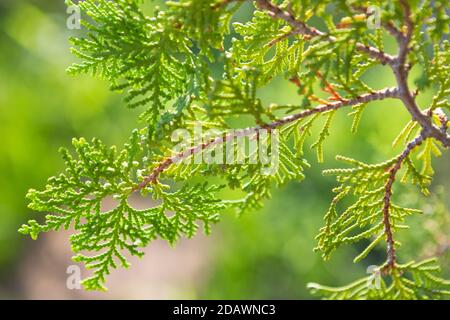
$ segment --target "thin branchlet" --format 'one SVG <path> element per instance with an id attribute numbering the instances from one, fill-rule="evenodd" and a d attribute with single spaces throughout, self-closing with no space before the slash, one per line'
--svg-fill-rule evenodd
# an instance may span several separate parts
<path id="1" fill-rule="evenodd" d="M 293 34 L 302 34 L 311 37 L 321 37 L 324 41 L 335 42 L 336 38 L 317 29 L 313 27 L 307 25 L 305 22 L 297 20 L 290 12 L 284 10 L 270 1 L 268 0 L 257 0 L 256 2 L 258 7 L 263 10 L 267 11 L 269 15 L 275 19 L 281 19 L 287 22 L 294 29 Z M 394 57 L 375 48 L 371 46 L 363 44 L 358 42 L 355 46 L 358 50 L 367 54 L 373 58 L 377 59 L 383 64 L 393 64 L 395 61 Z"/>
<path id="2" fill-rule="evenodd" d="M 422 133 L 413 140 L 409 142 L 403 152 L 395 159 L 395 163 L 390 167 L 388 179 L 385 185 L 385 189 L 383 201 L 383 216 L 384 232 L 386 236 L 387 250 L 387 257 L 386 268 L 395 268 L 396 259 L 395 248 L 395 242 L 392 229 L 390 212 L 391 206 L 391 200 L 393 192 L 392 188 L 394 183 L 396 179 L 396 175 L 401 168 L 404 161 L 415 148 L 421 145 L 426 138 L 426 134 Z"/>
<path id="3" fill-rule="evenodd" d="M 387 21 L 383 20 L 382 22 L 381 20 L 381 24 L 386 31 L 392 36 L 397 39 L 400 40 L 404 37 L 404 35 L 395 25 L 392 21 Z M 355 5 L 350 6 L 357 12 L 358 12 L 365 14 L 368 18 L 371 14 L 375 14 L 373 12 L 369 12 L 369 8 L 367 6 Z"/>
<path id="4" fill-rule="evenodd" d="M 337 110 L 343 107 L 356 105 L 366 103 L 377 100 L 382 100 L 388 98 L 398 98 L 398 91 L 395 87 L 386 89 L 366 94 L 350 99 L 344 99 L 340 96 L 338 101 L 334 101 L 320 105 L 314 108 L 305 110 L 296 114 L 290 115 L 265 125 L 256 127 L 239 130 L 227 135 L 221 136 L 185 150 L 172 157 L 170 157 L 158 164 L 144 180 L 133 188 L 133 191 L 141 190 L 151 183 L 156 183 L 159 175 L 167 169 L 171 165 L 202 151 L 209 147 L 229 141 L 241 136 L 249 136 L 255 134 L 262 129 L 275 129 L 282 126 L 318 113 L 323 113 L 334 110 Z"/>

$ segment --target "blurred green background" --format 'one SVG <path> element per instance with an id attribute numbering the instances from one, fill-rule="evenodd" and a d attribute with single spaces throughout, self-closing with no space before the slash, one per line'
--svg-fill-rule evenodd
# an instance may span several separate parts
<path id="1" fill-rule="evenodd" d="M 306 283 L 311 281 L 333 285 L 340 285 L 364 276 L 369 265 L 383 263 L 384 248 L 380 248 L 361 264 L 351 262 L 361 247 L 351 247 L 338 250 L 331 261 L 325 262 L 311 250 L 315 245 L 314 237 L 322 223 L 322 218 L 332 197 L 333 177 L 321 177 L 320 170 L 338 165 L 333 159 L 337 153 L 370 162 L 381 161 L 400 152 L 391 148 L 392 140 L 408 120 L 408 115 L 401 106 L 391 100 L 369 107 L 364 115 L 359 132 L 355 135 L 350 134 L 351 119 L 342 111 L 338 117 L 326 146 L 325 164 L 317 164 L 314 151 L 306 155 L 313 167 L 307 170 L 307 179 L 301 183 L 293 183 L 275 193 L 263 210 L 239 218 L 232 214 L 224 213 L 223 222 L 214 228 L 213 236 L 196 238 L 191 246 L 182 244 L 176 249 L 168 249 L 166 244 L 155 244 L 162 250 L 149 248 L 150 260 L 133 261 L 132 270 L 118 270 L 113 275 L 119 279 L 109 286 L 111 292 L 88 295 L 80 291 L 68 294 L 65 286 L 66 268 L 70 258 L 69 244 L 52 235 L 34 242 L 16 232 L 20 225 L 37 214 L 27 208 L 25 197 L 27 189 L 43 187 L 47 178 L 63 168 L 57 149 L 62 146 L 69 147 L 72 137 L 98 137 L 108 143 L 122 145 L 135 125 L 139 110 L 128 110 L 122 102 L 120 95 L 109 92 L 107 83 L 87 76 L 69 77 L 64 70 L 73 61 L 67 39 L 77 33 L 66 28 L 66 9 L 63 1 L 0 0 L 0 136 L 2 140 L 0 148 L 0 298 L 150 298 L 291 299 L 312 298 L 306 290 Z M 423 200 L 417 192 L 409 193 L 399 200 L 409 205 L 423 208 L 426 214 L 412 219 L 412 232 L 402 232 L 403 245 L 399 252 L 401 260 L 424 257 L 435 251 L 439 252 L 444 271 L 449 276 L 448 238 L 449 234 L 448 193 L 450 189 L 450 156 L 449 152 L 435 162 L 436 176 L 434 188 L 435 196 Z M 261 98 L 266 102 L 296 102 L 297 96 L 294 87 L 281 79 L 262 91 Z M 366 80 L 377 89 L 392 84 L 394 80 L 386 68 L 381 67 L 366 75 Z M 133 269 L 140 263 L 152 265 L 146 272 L 156 274 L 147 281 L 121 280 L 120 274 L 128 273 L 127 277 L 133 277 Z M 427 105 L 431 92 L 419 95 L 419 103 Z M 58 274 L 54 282 L 44 271 L 50 268 Z M 158 275 L 165 270 L 171 270 L 166 280 Z M 178 254 L 167 260 L 171 250 Z M 183 249 L 193 253 L 187 256 L 182 254 Z M 189 259 L 191 267 L 186 267 L 184 259 Z M 130 282 L 140 288 L 130 288 Z M 173 278 L 180 279 L 181 287 Z M 63 243 L 55 247 L 51 243 Z"/>

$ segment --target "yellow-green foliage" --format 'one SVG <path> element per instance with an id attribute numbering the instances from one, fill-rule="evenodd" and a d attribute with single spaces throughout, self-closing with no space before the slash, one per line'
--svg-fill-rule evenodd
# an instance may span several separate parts
<path id="1" fill-rule="evenodd" d="M 394 204 L 397 181 L 417 185 L 426 196 L 433 175 L 432 156 L 439 156 L 450 140 L 447 132 L 450 84 L 448 74 L 450 63 L 446 1 L 378 1 L 382 25 L 375 29 L 367 27 L 365 11 L 368 1 L 194 0 L 167 1 L 147 16 L 142 9 L 143 0 L 84 0 L 77 3 L 83 15 L 84 35 L 71 39 L 73 53 L 79 60 L 67 69 L 72 74 L 87 73 L 107 79 L 113 89 L 124 93 L 128 107 L 142 109 L 140 128 L 134 130 L 128 143 L 122 148 L 108 147 L 98 140 L 73 139 L 73 151 L 61 150 L 66 166 L 64 173 L 50 178 L 44 190 L 29 190 L 30 209 L 48 213 L 42 223 L 31 220 L 20 228 L 21 233 L 28 234 L 35 240 L 41 232 L 73 228 L 75 233 L 70 238 L 76 261 L 84 262 L 94 274 L 83 282 L 86 290 L 104 289 L 107 274 L 119 265 L 128 267 L 124 253 L 141 256 L 140 249 L 159 237 L 173 244 L 182 236 L 193 237 L 200 224 L 208 234 L 212 223 L 216 223 L 225 209 L 232 208 L 241 214 L 261 207 L 274 188 L 289 182 L 304 180 L 307 164 L 302 148 L 310 136 L 316 135 L 311 146 L 317 150 L 318 161 L 323 162 L 327 139 L 331 133 L 334 118 L 342 107 L 352 107 L 353 126 L 340 135 L 355 133 L 364 111 L 373 101 L 390 98 L 401 99 L 413 117 L 393 143 L 405 150 L 393 159 L 374 165 L 339 156 L 352 168 L 325 170 L 325 175 L 336 175 L 339 185 L 333 190 L 336 194 L 325 217 L 325 225 L 319 232 L 317 250 L 326 259 L 342 245 L 363 242 L 366 246 L 354 260 L 359 262 L 368 256 L 375 247 L 388 243 L 388 260 L 375 270 L 381 278 L 379 287 L 373 289 L 365 278 L 343 287 L 334 288 L 311 284 L 310 289 L 323 297 L 336 299 L 405 298 L 435 298 L 448 293 L 448 282 L 438 277 L 438 267 L 433 260 L 400 264 L 394 250 L 399 244 L 394 238 L 396 231 L 407 228 L 407 217 L 420 211 Z M 240 128 L 236 134 L 260 141 L 259 130 L 265 129 L 277 136 L 264 142 L 277 151 L 277 166 L 270 174 L 263 173 L 268 165 L 249 161 L 255 154 L 244 155 L 243 163 L 212 164 L 183 161 L 206 153 L 209 144 L 225 144 L 230 136 L 233 120 L 243 115 L 252 122 L 252 128 Z M 297 86 L 299 97 L 296 105 L 264 105 L 258 96 L 267 84 L 280 77 Z M 190 129 L 195 122 L 219 131 L 215 138 L 202 141 L 192 140 L 182 156 L 173 152 L 172 132 L 176 129 Z M 411 64 L 420 64 L 421 73 L 415 84 L 419 90 L 430 88 L 437 90 L 435 96 L 422 111 L 415 105 L 413 91 L 404 89 Z M 393 68 L 398 86 L 380 90 L 370 87 L 364 80 L 365 72 L 381 64 Z M 129 203 L 131 195 L 152 196 L 153 206 L 143 210 L 134 209 Z M 399 56 L 384 54 L 383 38 L 388 36 L 398 40 Z M 220 193 L 223 188 L 238 190 L 242 197 L 237 200 L 223 199 Z M 253 16 L 246 20 L 238 12 L 243 4 L 254 5 Z M 105 212 L 101 205 L 106 201 L 115 201 L 115 208 Z M 198 182 L 203 179 L 214 181 L 213 185 Z M 398 171 L 402 171 L 402 179 L 396 177 Z"/>

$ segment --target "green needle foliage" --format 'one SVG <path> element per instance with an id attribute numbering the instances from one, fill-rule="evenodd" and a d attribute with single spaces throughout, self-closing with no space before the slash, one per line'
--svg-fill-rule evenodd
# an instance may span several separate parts
<path id="1" fill-rule="evenodd" d="M 327 260 L 341 245 L 361 243 L 366 245 L 354 259 L 355 263 L 362 261 L 377 247 L 386 246 L 387 257 L 369 276 L 342 287 L 333 288 L 316 284 L 309 285 L 313 294 L 332 299 L 420 299 L 439 298 L 449 294 L 450 283 L 439 277 L 439 267 L 434 259 L 401 264 L 395 235 L 407 227 L 408 215 L 421 214 L 419 210 L 403 207 L 394 201 L 399 182 L 415 185 L 427 197 L 433 174 L 432 158 L 438 156 L 450 146 L 448 130 L 450 46 L 448 40 L 449 18 L 446 13 L 447 1 L 379 1 L 374 9 L 368 1 L 194 0 L 166 1 L 147 15 L 143 9 L 144 0 L 84 0 L 76 4 L 83 13 L 84 36 L 71 39 L 74 55 L 80 59 L 67 70 L 72 74 L 87 73 L 107 79 L 113 89 L 124 93 L 126 104 L 131 108 L 142 108 L 141 128 L 134 130 L 128 143 L 122 148 L 108 147 L 98 140 L 73 139 L 73 151 L 61 150 L 66 166 L 65 172 L 49 179 L 43 191 L 30 190 L 27 196 L 34 211 L 48 212 L 43 222 L 32 220 L 19 229 L 36 240 L 40 233 L 65 229 L 74 230 L 70 239 L 76 262 L 83 262 L 93 274 L 82 282 L 87 290 L 105 290 L 106 276 L 117 266 L 128 267 L 127 256 L 142 256 L 141 249 L 156 239 L 163 239 L 174 245 L 180 237 L 193 237 L 200 227 L 208 234 L 223 211 L 232 208 L 241 214 L 260 208 L 271 195 L 272 188 L 305 178 L 304 169 L 309 165 L 304 156 L 304 146 L 316 127 L 322 126 L 310 147 L 317 150 L 317 160 L 323 163 L 326 144 L 335 115 L 344 107 L 351 108 L 352 126 L 349 131 L 355 133 L 366 108 L 378 100 L 399 98 L 412 119 L 393 142 L 394 147 L 402 147 L 403 151 L 394 158 L 378 164 L 368 164 L 345 157 L 337 157 L 351 166 L 347 169 L 326 170 L 323 174 L 336 176 L 339 184 L 318 235 L 316 250 Z M 298 88 L 299 105 L 264 105 L 258 97 L 259 90 L 280 76 Z M 362 78 L 365 72 L 379 65 L 391 67 L 397 86 L 380 90 L 369 87 Z M 419 107 L 415 100 L 417 92 L 409 88 L 409 71 L 413 64 L 420 66 L 420 75 L 414 82 L 417 90 L 433 89 L 436 93 L 427 106 Z M 391 36 L 398 44 L 397 55 L 384 53 L 383 40 Z M 239 20 L 239 8 L 246 3 L 255 7 L 249 20 Z M 234 128 L 231 121 L 244 115 L 252 121 L 249 128 Z M 133 198 L 151 196 L 147 208 L 138 210 L 132 206 Z M 224 199 L 222 189 L 235 190 L 241 199 Z M 193 131 L 199 124 L 203 130 L 199 135 L 189 135 L 176 145 L 184 133 Z M 206 179 L 215 182 L 210 185 L 201 181 Z M 215 71 L 223 66 L 221 77 Z"/>

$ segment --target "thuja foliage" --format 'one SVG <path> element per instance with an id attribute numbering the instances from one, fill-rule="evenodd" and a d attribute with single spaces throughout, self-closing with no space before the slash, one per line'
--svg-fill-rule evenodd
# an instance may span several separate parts
<path id="1" fill-rule="evenodd" d="M 413 185 L 427 197 L 433 176 L 432 159 L 450 146 L 450 136 L 448 132 L 450 47 L 448 40 L 449 22 L 447 1 L 411 0 L 389 1 L 255 0 L 190 0 L 166 1 L 150 13 L 143 13 L 144 0 L 84 0 L 75 4 L 81 9 L 85 31 L 82 36 L 71 39 L 77 62 L 68 69 L 71 74 L 85 73 L 107 79 L 112 89 L 124 93 L 127 107 L 142 109 L 139 127 L 133 131 L 128 143 L 121 148 L 109 147 L 98 140 L 73 139 L 73 150 L 60 150 L 67 168 L 60 175 L 50 178 L 44 190 L 29 190 L 30 209 L 49 213 L 42 222 L 30 221 L 19 230 L 36 240 L 40 233 L 65 228 L 74 232 L 70 239 L 76 261 L 83 262 L 93 275 L 82 282 L 87 290 L 105 289 L 106 276 L 119 265 L 128 267 L 127 255 L 142 256 L 141 249 L 156 239 L 165 239 L 172 245 L 181 237 L 193 237 L 201 226 L 207 234 L 223 211 L 232 208 L 241 214 L 260 208 L 272 189 L 288 182 L 305 179 L 304 168 L 309 165 L 304 157 L 303 146 L 310 140 L 319 162 L 323 161 L 324 147 L 336 114 L 345 108 L 354 121 L 349 131 L 355 133 L 367 106 L 376 107 L 376 100 L 399 99 L 411 119 L 392 144 L 403 149 L 396 157 L 377 164 L 369 164 L 343 156 L 337 158 L 347 164 L 347 168 L 327 170 L 323 174 L 336 176 L 338 182 L 333 199 L 317 237 L 317 251 L 327 260 L 340 246 L 362 242 L 366 247 L 355 257 L 354 262 L 361 262 L 375 247 L 386 246 L 386 260 L 367 277 L 338 288 L 309 284 L 312 293 L 331 299 L 406 299 L 439 298 L 450 293 L 450 282 L 440 278 L 436 259 L 405 262 L 397 252 L 400 244 L 394 236 L 407 227 L 408 216 L 420 214 L 418 209 L 404 207 L 396 203 L 394 193 L 400 182 Z M 297 105 L 262 104 L 257 92 L 278 76 L 285 77 L 286 85 L 297 86 L 299 96 Z M 365 72 L 380 65 L 391 70 L 397 84 L 391 88 L 372 88 L 362 79 Z M 238 137 L 265 144 L 272 151 L 264 156 L 256 151 L 231 153 L 232 161 L 225 161 L 231 155 L 219 152 L 220 146 L 239 147 Z M 192 129 L 195 123 L 212 130 L 217 134 L 187 139 L 184 144 L 175 146 L 173 133 L 175 129 Z M 153 198 L 147 209 L 137 210 L 131 204 L 131 198 L 139 195 Z M 253 126 L 232 131 L 231 118 L 252 118 Z M 435 91 L 434 97 L 425 105 L 419 106 L 415 97 L 423 90 Z M 383 45 L 385 37 L 392 37 L 398 46 L 395 55 L 385 53 Z M 239 21 L 238 9 L 244 5 L 254 7 L 251 19 Z M 222 199 L 222 189 L 237 189 L 243 196 L 237 200 Z M 410 79 L 409 72 L 413 65 L 419 65 L 422 74 L 416 79 Z M 104 202 L 114 202 L 113 210 L 104 210 Z M 223 66 L 221 77 L 214 72 L 215 66 Z M 321 127 L 318 136 L 311 137 L 315 127 Z M 205 179 L 219 183 L 205 184 Z"/>

